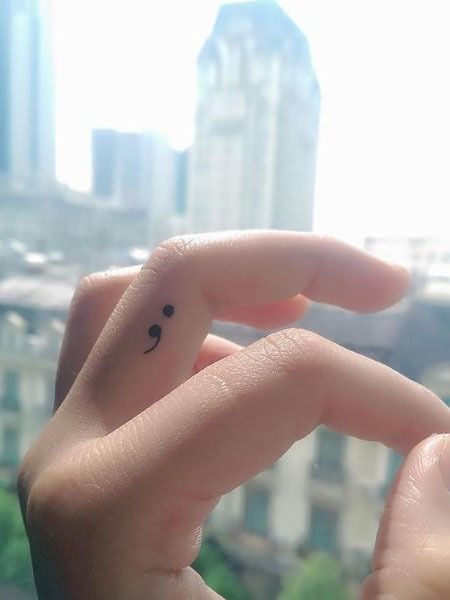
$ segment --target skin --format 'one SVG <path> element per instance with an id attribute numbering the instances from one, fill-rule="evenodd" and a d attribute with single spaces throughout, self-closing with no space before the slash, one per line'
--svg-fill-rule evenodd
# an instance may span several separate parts
<path id="1" fill-rule="evenodd" d="M 296 328 L 282 329 L 245 348 L 208 333 L 213 318 L 265 328 L 283 327 L 302 316 L 310 299 L 361 312 L 377 311 L 396 303 L 408 289 L 409 275 L 403 268 L 386 263 L 331 238 L 294 232 L 243 231 L 173 238 L 156 248 L 143 268 L 91 275 L 82 282 L 73 300 L 58 367 L 54 416 L 22 461 L 18 484 L 22 510 L 29 537 L 38 592 L 41 599 L 211 600 L 219 598 L 190 567 L 201 544 L 202 525 L 221 496 L 275 462 L 294 443 L 322 424 L 342 433 L 381 442 L 407 456 L 383 514 L 373 560 L 373 571 L 361 591 L 363 600 L 429 600 L 450 598 L 450 577 L 447 566 L 450 553 L 450 497 L 446 486 L 450 479 L 450 450 L 445 433 L 450 431 L 450 410 L 430 391 L 377 362 L 347 350 L 315 334 Z M 148 332 L 150 325 L 159 323 L 163 332 L 157 349 L 144 355 L 151 342 Z M 166 319 L 161 312 L 166 304 L 174 305 L 174 314 Z"/>

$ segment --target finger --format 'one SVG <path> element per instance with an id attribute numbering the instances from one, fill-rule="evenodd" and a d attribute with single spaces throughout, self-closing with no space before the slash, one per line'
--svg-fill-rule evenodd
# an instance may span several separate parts
<path id="1" fill-rule="evenodd" d="M 391 492 L 383 514 L 373 559 L 373 572 L 367 579 L 363 587 L 362 600 L 374 600 L 380 598 L 395 598 L 395 600 L 444 600 L 450 598 L 450 572 L 448 567 L 450 554 L 450 435 L 438 435 L 427 439 L 412 450 L 404 462 Z"/>
<path id="2" fill-rule="evenodd" d="M 197 373 L 211 364 L 228 356 L 242 349 L 243 347 L 231 341 L 216 335 L 209 334 L 205 340 L 193 368 L 193 374 Z"/>
<path id="3" fill-rule="evenodd" d="M 158 506 L 162 503 L 154 484 L 155 478 L 163 477 L 166 505 L 161 518 L 180 515 L 168 536 L 174 544 L 185 532 L 194 530 L 206 517 L 213 501 L 275 462 L 295 441 L 304 437 L 321 423 L 337 431 L 363 439 L 380 441 L 398 451 L 407 452 L 420 441 L 434 432 L 450 431 L 450 410 L 430 391 L 375 361 L 347 350 L 308 331 L 288 330 L 272 335 L 206 368 L 132 420 L 100 440 L 99 454 L 111 457 L 113 466 L 104 468 L 108 475 L 113 471 L 119 485 L 126 473 L 135 473 L 130 483 L 136 496 L 143 501 L 151 496 Z"/>
<path id="4" fill-rule="evenodd" d="M 83 279 L 72 300 L 58 361 L 55 392 L 55 399 L 53 411 L 57 409 L 69 391 L 96 340 L 120 298 L 139 272 L 140 266 L 94 273 Z"/>
<path id="5" fill-rule="evenodd" d="M 312 332 L 296 329 L 290 329 L 273 334 L 206 368 L 137 417 L 137 423 L 125 424 L 117 430 L 118 439 L 127 435 L 127 428 L 140 428 L 142 447 L 135 453 L 146 460 L 153 436 L 158 431 L 158 439 L 165 440 L 167 454 L 172 456 L 171 442 L 175 437 L 182 450 L 180 468 L 185 459 L 192 463 L 182 481 L 191 480 L 207 496 L 214 497 L 228 491 L 275 461 L 294 441 L 303 437 L 322 424 L 342 433 L 363 439 L 380 442 L 404 454 L 423 439 L 436 432 L 450 431 L 450 409 L 429 390 L 376 361 L 348 350 Z M 206 450 L 214 448 L 214 457 Z M 214 483 L 220 487 L 214 490 L 210 486 Z M 220 472 L 219 482 L 214 475 Z"/>
<path id="6" fill-rule="evenodd" d="M 53 413 L 57 409 L 68 393 L 93 346 L 116 305 L 125 291 L 141 270 L 141 266 L 92 273 L 82 281 L 73 299 L 59 356 L 56 381 L 55 398 Z M 226 308 L 214 317 L 219 320 L 240 323 L 262 329 L 267 329 L 286 325 L 300 319 L 307 310 L 308 302 L 302 295 L 266 305 L 247 307 L 234 307 Z"/>
<path id="7" fill-rule="evenodd" d="M 68 396 L 72 406 L 71 419 L 78 419 L 81 412 L 89 425 L 89 436 L 97 428 L 97 434 L 109 431 L 137 414 L 189 378 L 197 356 L 215 315 L 227 307 L 277 302 L 301 293 L 310 297 L 360 310 L 379 309 L 399 299 L 404 292 L 409 280 L 406 272 L 335 240 L 293 232 L 263 232 L 253 231 L 178 238 L 160 246 L 123 295 L 84 366 L 78 388 Z"/>

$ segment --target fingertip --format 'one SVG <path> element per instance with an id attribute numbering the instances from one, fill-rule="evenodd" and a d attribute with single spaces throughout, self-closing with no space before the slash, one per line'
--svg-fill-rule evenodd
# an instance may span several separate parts
<path id="1" fill-rule="evenodd" d="M 405 266 L 398 264 L 384 261 L 372 256 L 371 258 L 375 261 L 367 272 L 364 283 L 364 292 L 360 298 L 355 295 L 355 299 L 359 306 L 354 306 L 353 310 L 362 313 L 373 313 L 381 311 L 393 306 L 399 302 L 407 295 L 411 282 L 411 273 Z"/>
<path id="2" fill-rule="evenodd" d="M 391 263 L 365 250 L 354 247 L 340 240 L 332 238 L 314 240 L 316 247 L 316 255 L 322 257 L 316 261 L 315 271 L 307 288 L 302 290 L 303 294 L 309 298 L 318 302 L 330 303 L 345 309 L 361 313 L 370 313 L 377 312 L 397 303 L 406 294 L 410 281 L 410 275 L 407 269 L 402 265 Z"/>
<path id="3" fill-rule="evenodd" d="M 406 280 L 409 283 L 411 276 L 411 272 L 409 268 L 399 263 L 389 261 L 388 263 L 387 263 L 396 274 Z"/>
<path id="4" fill-rule="evenodd" d="M 374 571 L 365 582 L 362 598 L 367 600 L 380 597 L 419 598 L 450 598 L 450 579 L 448 567 L 448 542 L 450 531 L 448 517 L 450 510 L 450 434 L 433 434 L 419 443 L 408 454 L 399 472 L 386 504 L 378 534 L 373 563 Z"/>
<path id="5" fill-rule="evenodd" d="M 412 275 L 410 269 L 403 265 L 390 262 L 392 263 L 388 263 L 393 273 L 393 279 L 396 284 L 397 288 L 397 296 L 400 300 L 408 291 L 412 281 Z"/>
<path id="6" fill-rule="evenodd" d="M 303 317 L 308 310 L 310 305 L 310 301 L 305 296 L 301 294 L 297 294 L 297 295 L 285 301 L 285 303 L 281 303 L 281 310 L 278 311 L 282 320 L 282 324 L 296 321 Z"/>

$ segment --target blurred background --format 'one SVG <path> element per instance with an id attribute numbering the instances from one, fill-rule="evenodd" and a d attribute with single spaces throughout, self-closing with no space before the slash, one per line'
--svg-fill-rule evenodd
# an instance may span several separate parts
<path id="1" fill-rule="evenodd" d="M 335 235 L 382 257 L 407 265 L 414 276 L 407 297 L 394 307 L 371 316 L 313 303 L 299 325 L 384 363 L 431 388 L 447 403 L 450 399 L 450 245 L 447 217 L 450 197 L 450 71 L 446 0 L 388 0 L 260 0 L 222 5 L 218 0 L 148 2 L 144 0 L 0 0 L 0 600 L 35 599 L 28 546 L 14 492 L 19 461 L 51 415 L 56 363 L 71 297 L 78 281 L 89 272 L 142 263 L 160 241 L 176 234 L 255 228 L 313 231 Z M 356 597 L 361 580 L 368 572 L 375 535 L 387 492 L 402 458 L 385 448 L 319 428 L 268 469 L 222 499 L 207 523 L 203 547 L 195 565 L 208 583 L 228 600 L 349 600 Z M 267 334 L 249 327 L 215 322 L 212 331 L 246 345 Z"/>

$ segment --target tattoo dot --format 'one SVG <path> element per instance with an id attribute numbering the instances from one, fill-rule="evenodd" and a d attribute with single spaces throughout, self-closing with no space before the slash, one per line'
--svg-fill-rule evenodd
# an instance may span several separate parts
<path id="1" fill-rule="evenodd" d="M 161 335 L 161 328 L 159 325 L 155 324 L 149 328 L 149 333 L 150 337 L 155 338 L 159 338 Z"/>
<path id="2" fill-rule="evenodd" d="M 169 317 L 169 318 L 173 316 L 175 310 L 173 305 L 172 305 L 169 304 L 164 306 L 163 311 L 164 316 Z"/>

